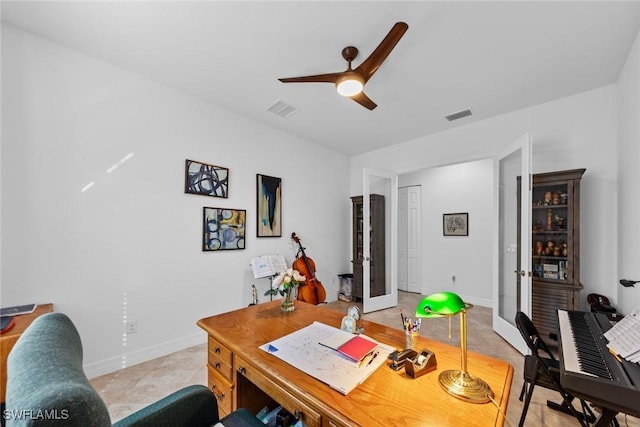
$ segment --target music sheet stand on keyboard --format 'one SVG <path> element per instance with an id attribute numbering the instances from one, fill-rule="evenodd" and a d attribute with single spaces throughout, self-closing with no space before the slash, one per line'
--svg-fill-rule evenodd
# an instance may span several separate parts
<path id="1" fill-rule="evenodd" d="M 621 357 L 631 362 L 640 362 L 640 307 L 639 307 L 623 318 L 604 334 L 609 342 L 607 346 Z"/>

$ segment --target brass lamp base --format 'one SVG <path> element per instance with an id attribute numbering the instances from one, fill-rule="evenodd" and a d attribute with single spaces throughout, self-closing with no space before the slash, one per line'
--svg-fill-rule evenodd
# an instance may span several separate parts
<path id="1" fill-rule="evenodd" d="M 475 403 L 487 403 L 493 398 L 494 394 L 490 387 L 484 380 L 472 376 L 465 372 L 458 370 L 445 370 L 439 376 L 439 383 L 446 392 L 455 397 L 468 402 Z"/>

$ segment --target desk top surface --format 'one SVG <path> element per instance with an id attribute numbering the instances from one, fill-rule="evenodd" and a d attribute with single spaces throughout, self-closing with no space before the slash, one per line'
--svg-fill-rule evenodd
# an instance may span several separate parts
<path id="1" fill-rule="evenodd" d="M 33 320 L 41 315 L 52 312 L 53 310 L 53 304 L 49 303 L 47 304 L 37 304 L 35 310 L 31 313 L 19 315 L 15 315 L 14 318 L 15 323 L 9 330 L 2 334 L 0 334 L 0 339 L 3 340 L 19 337 L 26 329 L 30 325 Z"/>
<path id="2" fill-rule="evenodd" d="M 274 383 L 310 400 L 324 412 L 348 424 L 368 426 L 373 425 L 443 426 L 448 425 L 503 425 L 513 376 L 513 368 L 506 362 L 473 352 L 468 352 L 468 371 L 471 375 L 480 377 L 489 384 L 495 395 L 494 400 L 500 407 L 500 412 L 494 403 L 478 404 L 465 402 L 449 395 L 439 385 L 438 376 L 441 371 L 461 368 L 461 352 L 460 348 L 419 336 L 417 350 L 426 349 L 436 353 L 437 369 L 413 380 L 402 370 L 394 371 L 385 363 L 365 381 L 346 396 L 263 350 L 258 347 L 318 321 L 339 328 L 344 313 L 296 300 L 296 310 L 291 313 L 281 313 L 280 301 L 276 300 L 198 320 L 200 327 L 235 353 L 242 355 Z M 361 319 L 359 326 L 364 327 L 364 333 L 383 343 L 394 346 L 399 349 L 404 348 L 404 331 Z"/>

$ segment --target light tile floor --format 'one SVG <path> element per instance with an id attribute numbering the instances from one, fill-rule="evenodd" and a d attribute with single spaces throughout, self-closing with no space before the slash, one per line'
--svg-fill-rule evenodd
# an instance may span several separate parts
<path id="1" fill-rule="evenodd" d="M 105 400 L 113 421 L 117 420 L 189 384 L 207 384 L 206 359 L 206 345 L 202 344 L 159 358 L 92 379 L 91 382 Z M 507 361 L 514 367 L 514 375 L 507 412 L 507 425 L 514 427 L 518 425 L 523 404 L 518 399 L 522 384 L 522 372 L 523 356 L 492 331 L 492 309 L 475 306 L 468 314 L 468 349 Z M 527 415 L 525 426 L 559 427 L 578 424 L 574 418 L 546 407 L 547 398 L 559 402 L 559 395 L 546 389 L 536 388 Z M 406 313 L 412 313 L 421 297 L 417 294 L 400 292 L 398 307 L 367 314 L 363 316 L 368 320 L 400 328 L 399 314 L 400 308 Z M 446 319 L 431 319 L 422 327 L 421 334 L 457 346 L 459 342 L 459 329 L 458 322 L 452 322 L 452 338 L 448 339 L 448 323 Z M 619 414 L 617 418 L 621 426 L 640 427 L 640 419 Z M 326 305 L 330 309 L 344 310 L 351 304 L 339 301 Z"/>

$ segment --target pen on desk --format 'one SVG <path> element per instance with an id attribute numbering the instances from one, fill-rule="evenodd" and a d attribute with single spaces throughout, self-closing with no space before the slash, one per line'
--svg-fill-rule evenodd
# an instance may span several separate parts
<path id="1" fill-rule="evenodd" d="M 378 355 L 380 353 L 376 351 L 371 358 L 367 363 L 366 366 L 372 365 L 371 364 Z"/>
<path id="2" fill-rule="evenodd" d="M 359 367 L 368 366 L 369 361 L 372 359 L 373 351 L 364 356 L 359 365 Z"/>

